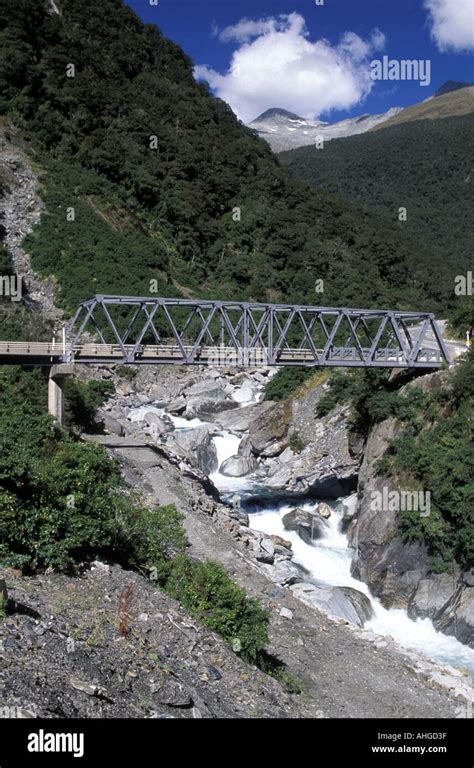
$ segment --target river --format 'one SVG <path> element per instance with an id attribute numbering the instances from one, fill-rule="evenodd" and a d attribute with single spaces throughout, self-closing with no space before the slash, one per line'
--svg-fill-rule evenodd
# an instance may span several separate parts
<path id="1" fill-rule="evenodd" d="M 427 618 L 412 620 L 404 610 L 384 607 L 377 598 L 373 596 L 365 583 L 354 578 L 351 574 L 351 565 L 355 552 L 349 545 L 348 538 L 341 530 L 344 505 L 356 504 L 356 495 L 336 500 L 316 499 L 295 502 L 269 501 L 255 501 L 258 490 L 257 486 L 252 487 L 247 477 L 233 478 L 224 475 L 218 470 L 210 475 L 210 479 L 218 490 L 223 501 L 231 503 L 238 495 L 242 500 L 242 506 L 249 514 L 250 528 L 291 541 L 294 561 L 304 567 L 312 578 L 330 586 L 349 586 L 365 594 L 370 600 L 373 611 L 373 618 L 365 623 L 364 630 L 371 631 L 382 638 L 390 637 L 401 646 L 420 653 L 433 660 L 456 667 L 467 669 L 474 677 L 474 650 L 455 639 L 436 630 L 431 620 Z M 297 508 L 313 511 L 322 500 L 332 509 L 327 528 L 322 538 L 310 544 L 305 543 L 297 534 L 284 528 L 282 518 L 288 512 Z M 223 430 L 214 437 L 219 469 L 225 460 L 237 454 L 243 435 Z M 188 420 L 177 417 L 170 417 L 176 430 L 190 430 L 206 423 L 198 419 Z M 136 410 L 130 416 L 131 420 L 140 422 L 144 412 L 154 411 L 162 416 L 165 409 L 147 406 Z"/>

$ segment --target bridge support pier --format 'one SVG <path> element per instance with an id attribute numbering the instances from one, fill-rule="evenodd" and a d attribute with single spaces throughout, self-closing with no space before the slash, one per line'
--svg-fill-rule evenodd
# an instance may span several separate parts
<path id="1" fill-rule="evenodd" d="M 64 382 L 67 377 L 74 375 L 74 365 L 70 364 L 56 365 L 51 367 L 49 375 L 48 388 L 48 410 L 58 425 L 62 426 L 64 422 Z"/>

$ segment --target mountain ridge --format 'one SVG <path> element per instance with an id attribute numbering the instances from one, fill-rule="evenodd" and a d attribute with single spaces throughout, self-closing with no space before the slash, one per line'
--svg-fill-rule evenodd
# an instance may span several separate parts
<path id="1" fill-rule="evenodd" d="M 313 145 L 318 142 L 331 140 L 365 132 L 392 118 L 401 110 L 395 107 L 379 115 L 365 114 L 333 123 L 317 120 L 312 120 L 300 117 L 281 108 L 273 108 L 263 113 L 247 126 L 269 143 L 273 151 L 277 153 L 302 146 Z"/>
<path id="2" fill-rule="evenodd" d="M 416 104 L 406 107 L 392 107 L 384 113 L 376 115 L 366 114 L 338 121 L 334 123 L 301 117 L 282 108 L 271 108 L 260 115 L 247 125 L 269 143 L 273 151 L 277 153 L 339 138 L 343 138 L 375 130 L 382 130 L 390 126 L 419 119 L 436 119 L 465 114 L 474 111 L 474 84 L 455 81 L 445 81 L 432 96 Z M 473 97 L 471 105 L 470 93 Z"/>
<path id="3" fill-rule="evenodd" d="M 400 226 L 416 234 L 434 252 L 440 248 L 446 263 L 456 263 L 460 274 L 469 269 L 472 259 L 474 216 L 469 202 L 471 178 L 471 156 L 474 152 L 474 113 L 442 119 L 400 123 L 381 130 L 335 140 L 319 152 L 309 147 L 302 147 L 280 155 L 280 160 L 293 174 L 319 188 L 360 205 L 366 210 L 376 212 L 388 222 L 396 220 L 401 205 L 406 209 L 406 220 Z M 454 281 L 450 290 L 454 291 Z"/>

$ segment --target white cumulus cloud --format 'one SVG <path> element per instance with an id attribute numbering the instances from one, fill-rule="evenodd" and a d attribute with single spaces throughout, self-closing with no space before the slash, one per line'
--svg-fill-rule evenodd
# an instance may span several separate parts
<path id="1" fill-rule="evenodd" d="M 457 51 L 465 51 L 474 50 L 474 0 L 425 0 L 424 4 L 429 13 L 432 35 L 438 47 L 442 51 L 452 50 Z"/>
<path id="2" fill-rule="evenodd" d="M 323 38 L 311 42 L 304 18 L 298 13 L 256 20 L 242 19 L 237 24 L 214 32 L 222 42 L 236 41 L 240 46 L 233 52 L 228 71 L 222 74 L 206 66 L 196 66 L 195 73 L 197 78 L 207 80 L 216 94 L 230 104 L 236 114 L 245 122 L 249 122 L 269 107 L 282 107 L 306 117 L 314 118 L 333 109 L 349 109 L 366 97 L 374 85 L 370 72 L 370 56 L 384 47 L 385 36 L 377 28 L 366 41 L 354 32 L 346 32 L 336 45 Z"/>

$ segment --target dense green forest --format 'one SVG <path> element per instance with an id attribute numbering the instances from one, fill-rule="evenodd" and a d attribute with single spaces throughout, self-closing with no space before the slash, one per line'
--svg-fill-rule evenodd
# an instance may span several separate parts
<path id="1" fill-rule="evenodd" d="M 315 192 L 301 180 L 289 177 L 265 143 L 239 122 L 226 104 L 210 95 L 207 85 L 194 82 L 192 61 L 155 27 L 143 24 L 120 0 L 58 0 L 61 16 L 47 11 L 47 4 L 34 0 L 0 1 L 0 33 L 2 52 L 0 109 L 30 143 L 37 167 L 42 168 L 42 195 L 47 205 L 43 221 L 28 242 L 36 269 L 59 277 L 60 303 L 71 311 L 78 299 L 97 292 L 148 293 L 151 279 L 158 279 L 158 291 L 230 298 L 323 303 L 314 289 L 316 280 L 324 279 L 324 303 L 440 309 L 451 301 L 450 278 L 453 264 L 394 223 L 323 191 Z"/>
<path id="2" fill-rule="evenodd" d="M 472 158 L 474 154 L 474 114 L 440 120 L 421 120 L 326 143 L 323 150 L 306 147 L 279 154 L 280 159 L 293 175 L 309 182 L 319 190 L 325 190 L 382 217 L 389 227 L 398 222 L 399 208 L 407 208 L 407 220 L 398 223 L 399 228 L 419 239 L 433 253 L 433 262 L 424 265 L 433 272 L 433 280 L 446 280 L 446 272 L 438 272 L 439 254 L 449 269 L 450 305 L 455 316 L 461 315 L 464 321 L 469 313 L 467 303 L 464 310 L 458 306 L 463 302 L 459 297 L 454 298 L 454 278 L 472 268 L 472 254 L 474 246 L 474 210 L 472 204 Z"/>

